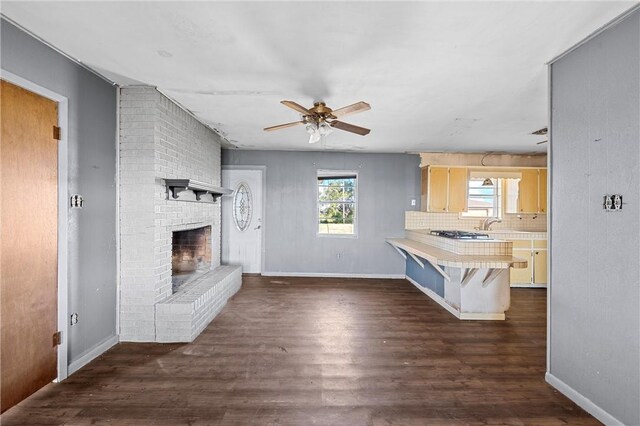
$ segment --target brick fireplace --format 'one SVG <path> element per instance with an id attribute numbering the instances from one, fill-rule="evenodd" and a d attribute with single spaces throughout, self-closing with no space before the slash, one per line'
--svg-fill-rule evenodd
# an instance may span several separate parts
<path id="1" fill-rule="evenodd" d="M 164 179 L 193 179 L 219 187 L 221 172 L 220 162 L 221 148 L 219 136 L 196 120 L 189 114 L 152 87 L 139 86 L 120 88 L 120 237 L 121 241 L 120 262 L 120 340 L 125 341 L 157 341 L 156 305 L 173 296 L 172 267 L 175 263 L 173 245 L 176 233 L 204 229 L 206 245 L 197 252 L 208 265 L 204 266 L 213 269 L 220 266 L 220 201 L 201 202 L 197 200 L 195 195 L 186 191 L 177 199 L 168 196 Z"/>

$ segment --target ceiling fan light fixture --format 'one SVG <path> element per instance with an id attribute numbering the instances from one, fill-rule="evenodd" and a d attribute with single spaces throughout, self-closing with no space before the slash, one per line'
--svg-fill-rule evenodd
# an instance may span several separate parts
<path id="1" fill-rule="evenodd" d="M 309 139 L 309 144 L 311 144 L 319 142 L 321 140 L 321 136 L 319 132 L 313 132 L 315 133 L 311 133 Z"/>
<path id="2" fill-rule="evenodd" d="M 323 121 L 318 127 L 318 131 L 320 135 L 321 136 L 325 136 L 330 134 L 331 132 L 332 134 L 333 129 L 327 122 Z"/>

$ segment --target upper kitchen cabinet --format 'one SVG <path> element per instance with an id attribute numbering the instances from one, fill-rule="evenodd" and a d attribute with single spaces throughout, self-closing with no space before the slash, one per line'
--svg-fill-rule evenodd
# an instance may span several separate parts
<path id="1" fill-rule="evenodd" d="M 539 169 L 539 212 L 543 213 L 547 213 L 547 169 Z"/>
<path id="2" fill-rule="evenodd" d="M 466 211 L 467 207 L 468 173 L 468 169 L 463 167 L 443 167 L 429 166 L 426 171 L 423 168 L 422 179 L 422 187 L 423 197 L 426 189 L 426 194 L 427 202 L 422 204 L 423 210 L 431 212 L 459 212 Z"/>
<path id="3" fill-rule="evenodd" d="M 547 209 L 547 169 L 522 169 L 518 192 L 518 213 L 546 213 Z"/>

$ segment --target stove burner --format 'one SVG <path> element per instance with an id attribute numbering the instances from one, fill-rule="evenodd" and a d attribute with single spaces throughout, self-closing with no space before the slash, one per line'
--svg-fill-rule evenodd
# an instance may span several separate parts
<path id="1" fill-rule="evenodd" d="M 430 234 L 442 237 L 454 239 L 491 239 L 491 237 L 487 234 L 471 232 L 464 231 L 450 230 L 431 230 Z"/>

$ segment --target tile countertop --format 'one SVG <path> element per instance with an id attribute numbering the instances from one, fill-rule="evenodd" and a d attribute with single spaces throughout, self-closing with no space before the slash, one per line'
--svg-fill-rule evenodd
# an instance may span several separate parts
<path id="1" fill-rule="evenodd" d="M 453 239 L 439 236 L 431 235 L 429 230 L 421 230 L 409 229 L 405 231 L 405 238 L 443 250 L 462 255 L 493 256 L 493 255 L 508 256 L 512 255 L 512 243 L 504 240 L 496 239 L 475 240 L 461 239 Z"/>
<path id="2" fill-rule="evenodd" d="M 438 265 L 457 268 L 491 268 L 506 269 L 510 267 L 519 268 L 526 268 L 528 264 L 526 260 L 507 255 L 463 255 L 455 253 L 429 245 L 410 239 L 397 239 L 387 238 L 387 242 L 398 249 L 404 250 Z"/>
<path id="3" fill-rule="evenodd" d="M 490 230 L 486 231 L 473 229 L 475 230 L 467 230 L 470 232 L 485 233 L 498 240 L 547 240 L 547 231 L 532 231 L 510 230 Z M 432 230 L 423 228 L 415 229 L 406 228 L 405 231 L 414 231 L 427 234 Z"/>

